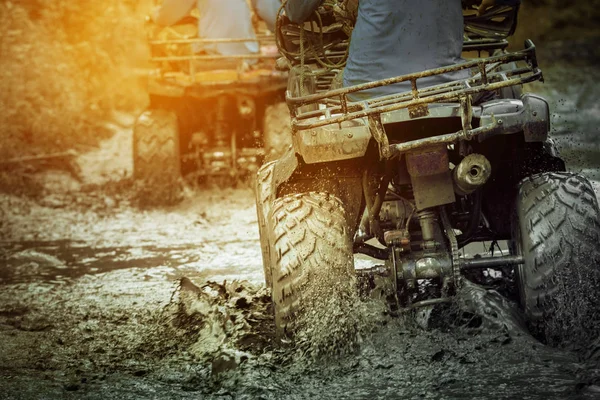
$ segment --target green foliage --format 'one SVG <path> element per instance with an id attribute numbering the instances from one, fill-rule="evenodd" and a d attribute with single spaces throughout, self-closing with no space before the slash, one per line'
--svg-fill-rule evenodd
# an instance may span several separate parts
<path id="1" fill-rule="evenodd" d="M 132 110 L 143 108 L 148 97 L 134 71 L 145 66 L 147 58 L 143 17 L 149 7 L 145 1 L 121 0 L 85 1 L 77 2 L 66 0 L 34 0 L 21 3 L 6 1 L 0 3 L 0 111 L 0 160 L 22 155 L 44 153 L 74 148 L 82 144 L 94 144 L 102 133 L 102 127 L 107 116 L 113 109 Z"/>
<path id="2" fill-rule="evenodd" d="M 600 0 L 581 1 L 563 0 L 522 0 L 522 5 L 519 15 L 519 22 L 513 41 L 521 46 L 525 38 L 530 38 L 543 47 L 545 42 L 560 41 L 565 41 L 569 42 L 581 40 L 587 40 L 600 36 Z"/>

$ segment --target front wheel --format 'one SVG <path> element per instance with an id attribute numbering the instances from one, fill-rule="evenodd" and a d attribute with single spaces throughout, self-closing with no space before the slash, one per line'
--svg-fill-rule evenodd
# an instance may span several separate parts
<path id="1" fill-rule="evenodd" d="M 324 327 L 339 323 L 340 314 L 346 313 L 357 295 L 353 259 L 351 230 L 347 226 L 344 207 L 339 199 L 329 194 L 323 193 L 309 192 L 307 193 L 286 195 L 275 200 L 270 217 L 269 225 L 271 235 L 272 295 L 274 304 L 276 327 L 280 335 L 291 335 L 301 328 L 312 324 Z"/>
<path id="2" fill-rule="evenodd" d="M 595 193 L 590 183 L 585 178 L 571 173 L 561 172 L 534 175 L 521 182 L 516 207 L 516 222 L 513 237 L 516 251 L 524 257 L 524 264 L 516 269 L 516 278 L 522 307 L 534 333 L 550 344 L 557 344 L 568 340 L 575 341 L 584 340 L 598 328 L 600 304 L 600 213 Z"/>

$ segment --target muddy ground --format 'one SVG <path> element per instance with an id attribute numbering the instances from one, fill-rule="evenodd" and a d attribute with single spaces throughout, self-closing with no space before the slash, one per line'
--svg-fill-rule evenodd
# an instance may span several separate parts
<path id="1" fill-rule="evenodd" d="M 315 359 L 299 350 L 275 343 L 269 296 L 263 286 L 262 267 L 253 195 L 249 188 L 221 190 L 213 188 L 187 191 L 185 202 L 173 208 L 142 211 L 132 206 L 122 181 L 131 172 L 130 119 L 121 118 L 111 127 L 117 133 L 99 148 L 79 158 L 85 180 L 77 181 L 68 172 L 54 171 L 39 177 L 47 188 L 42 199 L 30 200 L 10 195 L 0 195 L 0 399 L 241 398 L 319 398 L 330 399 L 393 398 L 503 399 L 600 398 L 600 354 L 593 345 L 580 350 L 548 348 L 529 336 L 514 305 L 493 292 L 474 287 L 465 294 L 479 316 L 468 322 L 444 314 L 393 316 L 372 313 L 373 331 L 364 336 L 362 345 L 351 353 Z M 582 172 L 592 179 L 600 181 L 600 121 L 598 73 L 596 66 L 570 66 L 562 64 L 546 68 L 547 83 L 533 88 L 551 99 L 555 138 L 571 169 Z"/>

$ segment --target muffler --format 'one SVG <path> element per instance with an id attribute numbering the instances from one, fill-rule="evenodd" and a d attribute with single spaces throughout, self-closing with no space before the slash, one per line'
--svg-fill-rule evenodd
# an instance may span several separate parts
<path id="1" fill-rule="evenodd" d="M 453 170 L 454 188 L 456 194 L 462 196 L 470 194 L 480 187 L 485 184 L 491 175 L 491 165 L 488 159 L 484 156 L 480 154 L 470 154 L 461 161 Z"/>

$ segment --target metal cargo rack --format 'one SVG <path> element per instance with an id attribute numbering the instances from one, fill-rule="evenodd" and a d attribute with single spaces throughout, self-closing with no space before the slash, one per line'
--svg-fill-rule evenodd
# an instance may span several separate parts
<path id="1" fill-rule="evenodd" d="M 286 100 L 291 110 L 293 119 L 292 124 L 294 130 L 306 130 L 401 109 L 410 108 L 437 102 L 447 102 L 458 101 L 466 96 L 544 79 L 537 63 L 534 44 L 528 40 L 524 50 L 420 72 L 319 93 L 295 97 L 288 91 Z M 412 91 L 360 101 L 349 100 L 348 95 L 366 90 L 407 81 L 411 81 Z M 418 79 L 477 67 L 479 72 L 469 79 L 418 89 L 417 83 Z M 506 70 L 498 70 L 499 66 L 525 60 L 527 66 Z M 314 111 L 300 112 L 300 108 L 309 105 L 326 106 Z"/>
<path id="2" fill-rule="evenodd" d="M 286 99 L 292 114 L 292 128 L 294 132 L 313 129 L 332 124 L 341 124 L 346 121 L 367 118 L 375 138 L 379 142 L 382 157 L 387 158 L 394 153 L 404 152 L 414 148 L 432 144 L 451 143 L 461 139 L 469 140 L 480 134 L 493 131 L 498 128 L 498 123 L 471 129 L 471 96 L 480 93 L 523 84 L 543 79 L 542 73 L 538 66 L 533 41 L 527 40 L 522 51 L 469 61 L 463 63 L 329 91 L 297 97 L 288 89 Z M 463 119 L 463 130 L 454 133 L 388 146 L 381 120 L 381 114 L 407 108 L 411 119 L 428 115 L 428 105 L 434 103 L 460 102 Z M 395 84 L 402 82 L 410 82 L 413 90 L 396 94 L 359 101 L 352 101 L 348 96 L 366 90 Z M 461 70 L 474 70 L 478 72 L 471 78 L 419 89 L 417 83 L 418 79 Z M 523 61 L 525 66 L 517 67 L 509 64 Z M 306 106 L 312 106 L 309 111 L 301 110 Z"/>
<path id="3" fill-rule="evenodd" d="M 155 40 L 150 40 L 149 44 L 152 50 L 160 47 L 164 47 L 176 45 L 186 45 L 189 53 L 185 55 L 177 55 L 155 56 L 151 57 L 150 61 L 155 63 L 166 62 L 180 62 L 186 66 L 179 71 L 188 74 L 194 82 L 197 69 L 194 61 L 239 61 L 238 68 L 243 61 L 252 60 L 276 60 L 280 54 L 249 54 L 229 55 L 207 54 L 194 54 L 194 45 L 233 43 L 238 43 L 257 42 L 260 46 L 275 45 L 275 37 L 271 35 L 259 35 L 255 38 L 218 38 L 214 39 L 192 38 L 177 39 Z"/>

